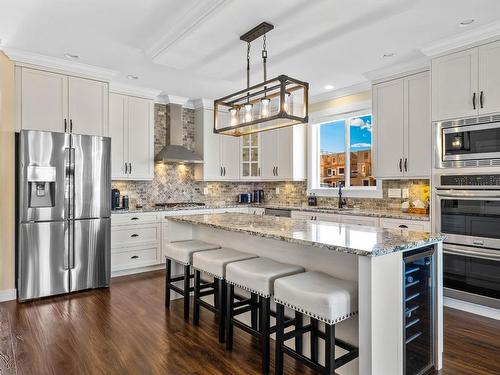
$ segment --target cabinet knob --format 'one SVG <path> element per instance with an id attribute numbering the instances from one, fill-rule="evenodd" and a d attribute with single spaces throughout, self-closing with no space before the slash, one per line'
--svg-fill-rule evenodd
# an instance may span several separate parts
<path id="1" fill-rule="evenodd" d="M 129 220 L 139 220 L 139 218 L 137 217 L 133 217 Z"/>
<path id="2" fill-rule="evenodd" d="M 133 256 L 131 256 L 131 259 L 137 259 L 140 257 L 136 255 Z"/>
<path id="3" fill-rule="evenodd" d="M 139 235 L 134 233 L 134 234 L 131 235 L 132 238 L 137 237 L 139 237 Z"/>
<path id="4" fill-rule="evenodd" d="M 404 229 L 407 229 L 409 227 L 406 225 L 402 224 L 397 227 Z"/>

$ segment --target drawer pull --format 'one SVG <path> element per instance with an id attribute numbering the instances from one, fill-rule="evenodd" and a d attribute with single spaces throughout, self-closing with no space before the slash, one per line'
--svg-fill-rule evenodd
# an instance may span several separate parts
<path id="1" fill-rule="evenodd" d="M 132 234 L 131 237 L 139 237 L 139 234 Z"/>
<path id="2" fill-rule="evenodd" d="M 140 257 L 136 255 L 133 256 L 131 256 L 131 259 L 137 259 Z"/>
<path id="3" fill-rule="evenodd" d="M 139 220 L 139 218 L 137 217 L 133 217 L 129 220 Z"/>
<path id="4" fill-rule="evenodd" d="M 403 224 L 399 225 L 399 228 L 408 229 L 408 226 Z"/>

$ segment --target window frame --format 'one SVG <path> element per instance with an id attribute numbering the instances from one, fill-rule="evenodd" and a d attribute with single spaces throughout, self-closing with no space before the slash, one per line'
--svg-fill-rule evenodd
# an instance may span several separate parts
<path id="1" fill-rule="evenodd" d="M 373 126 L 373 115 L 371 106 L 361 108 L 353 108 L 344 112 L 328 111 L 311 116 L 311 120 L 308 129 L 308 194 L 314 194 L 318 196 L 338 196 L 338 189 L 332 188 L 321 187 L 320 182 L 320 125 L 329 123 L 340 120 L 347 120 L 351 118 L 364 116 L 368 115 L 372 115 L 372 161 L 374 164 L 376 151 L 374 147 L 376 143 L 374 139 L 375 132 Z M 343 195 L 346 197 L 371 198 L 383 198 L 382 183 L 381 179 L 376 179 L 376 186 L 348 186 L 343 189 Z M 350 123 L 345 129 L 345 157 L 344 176 L 350 177 Z"/>

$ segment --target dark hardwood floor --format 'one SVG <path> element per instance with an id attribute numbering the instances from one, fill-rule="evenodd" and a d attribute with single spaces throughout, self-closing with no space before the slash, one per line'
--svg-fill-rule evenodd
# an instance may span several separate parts
<path id="1" fill-rule="evenodd" d="M 0 304 L 0 375 L 19 374 L 189 374 L 195 375 L 214 374 L 260 374 L 260 358 L 258 341 L 236 329 L 234 351 L 230 354 L 218 343 L 215 320 L 212 314 L 202 309 L 200 327 L 194 327 L 182 319 L 182 301 L 173 301 L 171 311 L 166 311 L 163 304 L 164 282 L 163 272 L 159 271 L 113 279 L 111 288 L 58 297 L 18 305 L 15 301 Z M 486 375 L 500 374 L 500 322 L 445 308 L 445 368 L 438 375 Z M 287 357 L 286 374 L 313 374 L 308 369 Z M 9 339 L 13 345 L 8 346 Z"/>

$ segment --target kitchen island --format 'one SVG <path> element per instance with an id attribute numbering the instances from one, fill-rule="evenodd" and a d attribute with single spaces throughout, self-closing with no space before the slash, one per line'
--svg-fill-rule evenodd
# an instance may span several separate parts
<path id="1" fill-rule="evenodd" d="M 307 270 L 321 271 L 336 277 L 358 282 L 359 312 L 357 316 L 340 323 L 337 329 L 337 337 L 359 347 L 359 358 L 336 371 L 340 374 L 385 375 L 401 375 L 414 359 L 415 350 L 408 352 L 407 344 L 424 340 L 417 350 L 427 349 L 429 360 L 438 370 L 442 365 L 442 235 L 404 230 L 392 230 L 375 227 L 353 226 L 345 224 L 236 213 L 178 216 L 169 218 L 169 231 L 177 233 L 176 239 L 199 239 L 283 262 L 302 266 Z M 415 281 L 419 281 L 417 275 L 427 266 L 429 272 L 422 281 L 427 287 L 421 291 L 421 295 L 409 291 Z M 417 319 L 411 319 L 415 305 L 408 306 L 410 299 L 423 302 L 420 310 L 428 309 L 428 314 Z M 412 271 L 407 259 L 417 259 L 420 253 L 433 254 L 422 263 L 420 259 L 412 264 Z M 409 323 L 418 326 L 426 323 L 424 330 L 407 332 Z M 418 272 L 409 278 L 407 274 L 416 270 Z M 425 344 L 425 335 L 430 336 Z"/>

